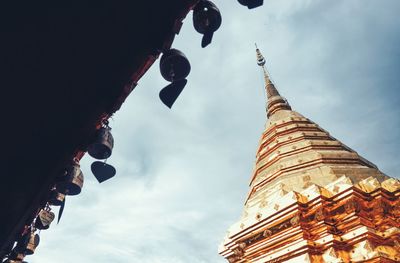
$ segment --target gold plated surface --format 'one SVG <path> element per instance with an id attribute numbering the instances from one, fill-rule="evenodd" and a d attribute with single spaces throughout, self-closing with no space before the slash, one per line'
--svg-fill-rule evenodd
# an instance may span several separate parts
<path id="1" fill-rule="evenodd" d="M 256 263 L 275 262 L 325 262 L 329 263 L 350 262 L 400 262 L 400 182 L 383 174 L 376 166 L 336 139 L 316 124 L 290 108 L 289 103 L 281 96 L 270 80 L 264 65 L 261 53 L 257 49 L 257 59 L 265 74 L 268 99 L 267 107 L 268 119 L 265 130 L 261 137 L 256 157 L 256 164 L 250 182 L 250 189 L 244 205 L 244 210 L 240 219 L 230 227 L 218 252 L 230 262 L 252 262 Z"/>

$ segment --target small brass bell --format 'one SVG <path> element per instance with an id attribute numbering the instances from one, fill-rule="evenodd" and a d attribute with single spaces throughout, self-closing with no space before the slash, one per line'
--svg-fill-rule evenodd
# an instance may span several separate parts
<path id="1" fill-rule="evenodd" d="M 4 262 L 5 263 L 28 263 L 26 261 L 14 260 L 9 259 Z"/>
<path id="2" fill-rule="evenodd" d="M 5 263 L 25 263 L 27 262 L 16 259 L 9 259 L 4 262 Z"/>
<path id="3" fill-rule="evenodd" d="M 23 262 L 24 257 L 25 259 L 25 254 L 23 253 L 19 253 L 14 250 L 13 249 L 7 258 L 8 260 L 4 262 L 7 263 L 12 263 L 21 262 L 19 263 Z"/>
<path id="4" fill-rule="evenodd" d="M 39 245 L 40 239 L 39 235 L 32 232 L 30 235 L 29 239 L 25 252 L 26 255 L 32 255 L 35 251 L 38 245 Z"/>
<path id="5" fill-rule="evenodd" d="M 114 145 L 114 141 L 113 137 L 111 133 L 111 129 L 112 128 L 108 127 L 108 123 L 107 121 L 105 127 L 101 127 L 96 133 L 96 137 L 95 142 L 91 144 L 88 148 L 88 151 L 89 155 L 96 159 L 106 159 L 110 157 L 112 153 L 112 150 Z"/>
<path id="6" fill-rule="evenodd" d="M 170 82 L 172 82 L 186 78 L 189 74 L 191 69 L 190 64 L 184 53 L 179 50 L 175 49 L 172 49 L 165 51 L 160 60 L 160 70 L 163 78 Z"/>
<path id="7" fill-rule="evenodd" d="M 83 174 L 80 168 L 79 164 L 75 159 L 74 161 L 65 171 L 64 175 L 58 178 L 58 182 L 56 184 L 56 190 L 61 193 L 67 195 L 78 195 L 81 191 L 83 185 L 84 179 Z"/>
<path id="8" fill-rule="evenodd" d="M 29 232 L 25 234 L 24 234 L 18 242 L 16 247 L 15 248 L 16 253 L 21 254 L 28 255 L 32 255 L 39 244 L 40 240 L 40 239 L 39 235 L 34 233 L 35 232 Z"/>
<path id="9" fill-rule="evenodd" d="M 48 201 L 49 205 L 56 206 L 61 206 L 65 198 L 65 195 L 61 193 L 59 193 L 56 189 L 52 189 L 50 193 L 50 197 Z"/>
<path id="10" fill-rule="evenodd" d="M 11 255 L 12 255 L 11 259 L 15 259 L 15 256 L 19 254 L 25 254 L 25 252 L 27 245 L 29 241 L 30 236 L 30 232 L 29 232 L 20 237 L 14 249 L 13 250 Z"/>
<path id="11" fill-rule="evenodd" d="M 238 0 L 238 1 L 240 4 L 248 7 L 248 9 L 252 9 L 263 5 L 263 0 Z"/>
<path id="12" fill-rule="evenodd" d="M 201 45 L 203 48 L 210 44 L 212 40 L 213 34 L 220 26 L 222 21 L 222 18 L 219 10 L 214 3 L 208 0 L 201 0 L 195 7 L 193 10 L 193 23 L 195 30 L 203 35 L 202 43 Z"/>
<path id="13" fill-rule="evenodd" d="M 35 221 L 35 227 L 38 229 L 43 230 L 48 229 L 51 223 L 54 219 L 55 218 L 55 214 L 53 212 L 43 209 L 39 212 L 39 213 Z"/>

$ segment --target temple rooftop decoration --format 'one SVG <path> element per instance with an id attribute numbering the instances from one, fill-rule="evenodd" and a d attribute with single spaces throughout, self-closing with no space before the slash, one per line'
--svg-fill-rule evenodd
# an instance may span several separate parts
<path id="1" fill-rule="evenodd" d="M 252 262 L 256 263 L 275 262 L 327 262 L 331 263 L 348 262 L 400 262 L 400 181 L 384 174 L 373 164 L 333 137 L 329 133 L 307 118 L 292 110 L 287 100 L 282 97 L 272 82 L 265 66 L 266 61 L 257 47 L 257 64 L 263 68 L 267 98 L 267 123 L 259 143 L 254 171 L 250 181 L 250 189 L 245 201 L 243 213 L 239 220 L 230 227 L 218 251 L 230 262 Z"/>

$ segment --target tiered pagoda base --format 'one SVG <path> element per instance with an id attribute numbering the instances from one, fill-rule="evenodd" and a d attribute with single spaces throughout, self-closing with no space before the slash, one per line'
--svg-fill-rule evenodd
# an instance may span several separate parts
<path id="1" fill-rule="evenodd" d="M 400 182 L 392 178 L 386 180 L 381 183 L 373 177 L 368 178 L 354 185 L 348 177 L 343 176 L 325 187 L 312 185 L 300 193 L 292 191 L 285 194 L 284 184 L 277 188 L 275 193 L 271 197 L 270 208 L 261 209 L 253 218 L 249 218 L 238 226 L 241 230 L 237 233 L 228 237 L 230 241 L 219 252 L 231 262 L 322 262 L 332 263 L 347 262 L 400 262 Z M 245 228 L 247 224 L 252 226 L 249 228 Z"/>

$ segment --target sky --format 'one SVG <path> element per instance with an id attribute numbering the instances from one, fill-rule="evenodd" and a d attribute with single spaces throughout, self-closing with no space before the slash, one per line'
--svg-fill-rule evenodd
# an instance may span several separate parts
<path id="1" fill-rule="evenodd" d="M 213 43 L 205 49 L 200 48 L 201 36 L 193 29 L 191 12 L 186 18 L 180 34 L 176 37 L 173 47 L 182 50 L 190 60 L 192 68 L 187 85 L 171 110 L 160 102 L 158 92 L 168 84 L 160 75 L 158 61 L 153 65 L 110 122 L 115 141 L 114 153 L 108 162 L 117 168 L 117 176 L 99 185 L 90 171 L 91 157 L 85 156 L 81 163 L 85 178 L 83 190 L 79 196 L 68 197 L 63 217 L 59 225 L 54 222 L 48 231 L 41 231 L 41 242 L 35 254 L 25 259 L 32 263 L 108 262 L 175 263 L 211 263 L 226 262 L 216 251 L 228 227 L 240 217 L 255 159 L 256 148 L 266 121 L 262 72 L 256 63 L 254 42 L 261 49 L 273 81 L 281 94 L 287 98 L 293 109 L 314 121 L 338 139 L 378 166 L 381 171 L 393 177 L 400 177 L 397 169 L 400 143 L 400 18 L 400 0 L 339 0 L 335 1 L 299 0 L 266 0 L 261 8 L 250 10 L 234 1 L 214 0 L 222 14 L 222 25 L 214 36 Z"/>

